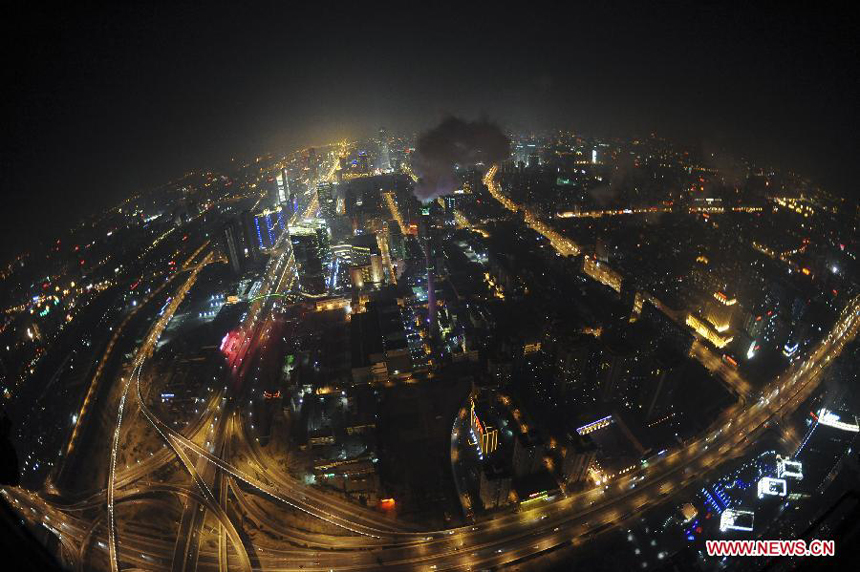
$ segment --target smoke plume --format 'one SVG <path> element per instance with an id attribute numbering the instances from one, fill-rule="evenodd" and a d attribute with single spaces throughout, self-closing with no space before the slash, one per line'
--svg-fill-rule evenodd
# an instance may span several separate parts
<path id="1" fill-rule="evenodd" d="M 496 125 L 484 119 L 472 122 L 449 116 L 436 127 L 421 134 L 417 141 L 415 158 L 413 160 L 413 167 L 418 179 L 414 192 L 418 199 L 425 202 L 454 191 L 456 185 L 454 171 L 455 165 L 462 166 L 478 165 L 488 169 L 492 164 L 508 158 L 511 152 L 511 145 L 509 140 Z"/>

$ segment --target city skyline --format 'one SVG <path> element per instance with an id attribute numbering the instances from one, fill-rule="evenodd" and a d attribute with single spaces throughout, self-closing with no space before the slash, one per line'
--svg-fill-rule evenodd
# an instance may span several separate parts
<path id="1" fill-rule="evenodd" d="M 259 154 L 350 137 L 369 136 L 381 125 L 406 133 L 420 132 L 448 113 L 477 119 L 483 114 L 511 129 L 571 129 L 599 136 L 657 133 L 692 147 L 712 148 L 793 169 L 840 195 L 854 195 L 852 160 L 858 149 L 850 127 L 856 124 L 857 83 L 851 72 L 856 46 L 850 33 L 856 20 L 836 12 L 807 13 L 714 7 L 698 10 L 677 4 L 660 7 L 579 8 L 565 17 L 484 15 L 467 7 L 456 17 L 430 10 L 425 16 L 430 41 L 395 16 L 365 17 L 331 7 L 320 13 L 263 2 L 241 13 L 227 5 L 205 11 L 142 5 L 81 12 L 42 13 L 40 8 L 19 9 L 17 30 L 6 50 L 16 79 L 5 105 L 9 120 L 3 174 L 8 204 L 21 221 L 5 240 L 20 247 L 23 228 L 40 227 L 32 213 L 39 197 L 49 197 L 66 212 L 84 215 L 78 196 L 87 196 L 101 208 L 133 193 L 148 190 L 191 170 L 224 168 L 233 156 L 242 161 Z M 52 225 L 68 226 L 61 218 L 49 214 Z M 23 32 L 24 42 L 11 42 Z M 359 48 L 340 51 L 341 44 Z"/>

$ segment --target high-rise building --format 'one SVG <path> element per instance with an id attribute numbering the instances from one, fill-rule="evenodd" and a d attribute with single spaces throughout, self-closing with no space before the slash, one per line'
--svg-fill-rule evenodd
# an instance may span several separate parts
<path id="1" fill-rule="evenodd" d="M 320 244 L 320 234 L 315 226 L 308 221 L 308 224 L 294 225 L 289 226 L 290 238 L 299 274 L 299 282 L 303 291 L 312 294 L 323 294 L 326 290 L 325 260 L 326 254 L 326 248 Z"/>
<path id="2" fill-rule="evenodd" d="M 393 260 L 402 260 L 406 258 L 405 241 L 399 225 L 395 224 L 388 224 L 388 240 L 390 255 Z"/>
<path id="3" fill-rule="evenodd" d="M 597 237 L 595 244 L 595 258 L 598 262 L 607 263 L 609 262 L 610 258 L 611 245 L 610 245 L 605 237 Z"/>
<path id="4" fill-rule="evenodd" d="M 236 274 L 240 274 L 243 269 L 243 260 L 241 254 L 241 241 L 239 225 L 234 221 L 230 221 L 223 226 L 221 233 L 221 246 L 228 261 L 231 270 Z"/>
<path id="5" fill-rule="evenodd" d="M 534 473 L 539 470 L 543 462 L 543 442 L 537 434 L 532 432 L 517 433 L 514 441 L 512 460 L 513 474 L 518 477 Z"/>
<path id="6" fill-rule="evenodd" d="M 484 463 L 481 469 L 479 484 L 479 492 L 482 503 L 485 509 L 489 510 L 494 509 L 507 504 L 511 488 L 512 480 L 511 475 L 500 461 Z"/>
<path id="7" fill-rule="evenodd" d="M 379 247 L 375 235 L 360 235 L 354 237 L 350 240 L 351 244 L 350 259 L 352 264 L 358 266 L 366 266 L 370 264 L 372 255 L 379 255 Z"/>
<path id="8" fill-rule="evenodd" d="M 275 204 L 272 206 L 282 206 L 289 202 L 289 181 L 282 170 L 275 177 Z"/>
<path id="9" fill-rule="evenodd" d="M 246 210 L 241 213 L 239 219 L 242 237 L 242 253 L 247 260 L 252 261 L 259 259 L 259 246 L 256 237 L 256 229 L 255 218 L 253 214 L 250 210 Z"/>
<path id="10" fill-rule="evenodd" d="M 221 229 L 218 238 L 219 246 L 227 259 L 232 271 L 238 274 L 245 271 L 256 258 L 259 251 L 255 241 L 254 218 L 249 211 L 245 211 L 239 216 L 228 220 Z"/>
<path id="11" fill-rule="evenodd" d="M 744 314 L 742 329 L 751 340 L 758 340 L 763 334 L 767 326 L 774 313 L 769 313 L 763 310 L 759 310 L 758 312 L 749 312 Z"/>
<path id="12" fill-rule="evenodd" d="M 727 345 L 733 340 L 733 336 L 725 333 L 718 332 L 709 321 L 702 320 L 697 316 L 693 314 L 688 314 L 686 320 L 686 324 L 698 334 L 711 343 L 717 348 L 721 349 Z"/>
<path id="13" fill-rule="evenodd" d="M 597 448 L 589 436 L 582 436 L 573 431 L 568 436 L 564 458 L 562 464 L 562 474 L 565 480 L 569 484 L 574 484 L 584 482 L 588 475 L 588 471 L 591 465 L 596 458 Z"/>
<path id="14" fill-rule="evenodd" d="M 386 172 L 391 170 L 391 166 L 389 144 L 387 134 L 384 127 L 379 130 L 380 148 L 380 152 L 379 167 L 382 171 Z"/>
<path id="15" fill-rule="evenodd" d="M 353 287 L 358 290 L 363 289 L 365 281 L 364 278 L 364 273 L 362 267 L 358 266 L 350 266 L 349 270 L 350 276 L 350 280 Z"/>
<path id="16" fill-rule="evenodd" d="M 318 166 L 316 149 L 312 147 L 307 150 L 307 166 L 309 174 L 310 179 L 313 180 L 317 178 L 317 170 Z"/>
<path id="17" fill-rule="evenodd" d="M 499 432 L 497 428 L 491 424 L 491 409 L 489 399 L 485 396 L 470 398 L 470 413 L 471 427 L 477 440 L 482 453 L 488 455 L 494 452 L 498 447 Z"/>
<path id="18" fill-rule="evenodd" d="M 280 175 L 269 177 L 266 182 L 266 186 L 268 195 L 265 203 L 262 204 L 269 208 L 274 208 L 280 205 L 280 192 L 278 179 Z"/>
<path id="19" fill-rule="evenodd" d="M 692 346 L 695 337 L 690 330 L 684 327 L 656 307 L 650 303 L 644 303 L 642 309 L 642 321 L 653 327 L 655 335 L 655 349 L 657 345 L 663 346 L 683 355 L 688 354 Z"/>
<path id="20" fill-rule="evenodd" d="M 608 264 L 602 263 L 596 259 L 587 255 L 583 257 L 583 273 L 620 293 L 623 281 L 623 277 L 618 273 L 611 269 Z"/>
<path id="21" fill-rule="evenodd" d="M 602 348 L 598 370 L 598 384 L 601 400 L 605 402 L 626 399 L 629 386 L 634 374 L 634 369 L 636 362 L 636 352 L 631 346 L 620 340 L 613 340 Z"/>
<path id="22" fill-rule="evenodd" d="M 433 228 L 429 205 L 423 205 L 422 210 L 421 219 L 419 225 L 419 235 L 422 240 L 426 260 L 427 278 L 428 308 L 429 327 L 431 340 L 435 340 L 438 332 L 435 281 L 435 270 L 436 256 L 434 251 Z"/>
<path id="23" fill-rule="evenodd" d="M 671 351 L 661 351 L 649 359 L 649 365 L 647 373 L 639 390 L 638 406 L 646 422 L 650 422 L 671 414 L 673 407 L 673 397 L 676 389 L 685 371 L 685 366 L 687 362 L 683 356 Z"/>
<path id="24" fill-rule="evenodd" d="M 383 265 L 381 256 L 378 254 L 372 254 L 370 257 L 370 281 L 375 284 L 379 284 L 383 282 L 384 276 Z"/>
<path id="25" fill-rule="evenodd" d="M 593 376 L 594 356 L 596 342 L 592 336 L 580 335 L 576 336 L 567 336 L 557 341 L 555 352 L 555 363 L 553 375 L 553 392 L 556 398 L 563 399 L 570 397 L 577 399 L 582 398 L 586 390 L 590 389 Z"/>
<path id="26" fill-rule="evenodd" d="M 296 203 L 297 197 L 290 185 L 288 170 L 284 166 L 276 176 L 276 186 L 278 190 L 278 205 L 282 206 L 285 210 L 286 214 L 290 216 L 296 212 Z"/>
<path id="27" fill-rule="evenodd" d="M 328 182 L 320 182 L 317 186 L 317 195 L 321 214 L 325 219 L 330 220 L 336 216 L 336 199 L 333 184 Z"/>
<path id="28" fill-rule="evenodd" d="M 725 332 L 730 328 L 733 315 L 733 311 L 737 301 L 735 298 L 729 296 L 722 291 L 714 292 L 713 299 L 708 303 L 706 318 L 711 324 L 717 332 L 721 333 Z"/>
<path id="29" fill-rule="evenodd" d="M 273 209 L 266 209 L 255 216 L 254 223 L 254 229 L 256 236 L 256 244 L 260 250 L 265 249 L 272 248 L 281 234 L 287 228 L 282 209 L 278 207 Z"/>

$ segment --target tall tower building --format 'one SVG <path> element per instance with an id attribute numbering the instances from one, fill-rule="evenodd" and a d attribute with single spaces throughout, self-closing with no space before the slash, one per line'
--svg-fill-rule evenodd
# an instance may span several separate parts
<path id="1" fill-rule="evenodd" d="M 250 210 L 244 210 L 241 214 L 239 219 L 240 223 L 242 238 L 242 253 L 247 260 L 252 261 L 259 259 L 259 247 L 256 240 L 256 231 L 255 218 Z"/>
<path id="2" fill-rule="evenodd" d="M 243 261 L 241 251 L 241 238 L 239 225 L 234 221 L 229 221 L 222 229 L 220 238 L 222 249 L 227 258 L 231 270 L 236 274 L 241 274 L 243 267 Z"/>
<path id="3" fill-rule="evenodd" d="M 644 420 L 648 422 L 664 417 L 672 412 L 673 404 L 672 398 L 680 380 L 683 376 L 686 362 L 683 356 L 669 351 L 662 351 L 650 359 L 649 368 L 639 392 L 639 408 L 643 412 Z"/>
<path id="4" fill-rule="evenodd" d="M 283 210 L 279 207 L 272 209 L 266 209 L 261 213 L 257 214 L 254 219 L 254 230 L 256 237 L 256 242 L 257 246 L 260 250 L 274 247 L 278 238 L 286 229 L 286 223 L 283 214 Z"/>
<path id="5" fill-rule="evenodd" d="M 276 184 L 278 197 L 278 205 L 285 209 L 286 215 L 292 215 L 295 211 L 296 196 L 292 191 L 290 187 L 289 176 L 287 168 L 285 167 L 281 169 L 276 177 Z"/>
<path id="6" fill-rule="evenodd" d="M 324 294 L 326 287 L 326 277 L 324 261 L 325 249 L 320 243 L 320 234 L 314 224 L 303 224 L 289 226 L 290 239 L 299 275 L 299 281 L 302 291 L 312 294 Z"/>
<path id="7" fill-rule="evenodd" d="M 629 345 L 617 339 L 603 348 L 598 374 L 598 381 L 601 400 L 606 401 L 622 400 L 626 398 L 630 381 L 633 376 L 636 359 L 635 351 Z"/>
<path id="8" fill-rule="evenodd" d="M 519 477 L 537 472 L 543 464 L 543 442 L 536 433 L 528 432 L 526 433 L 518 433 L 515 437 L 512 458 L 512 464 L 514 475 Z"/>
<path id="9" fill-rule="evenodd" d="M 275 177 L 276 186 L 275 187 L 275 204 L 271 206 L 281 206 L 288 202 L 288 180 L 284 176 L 282 172 L 279 172 Z"/>
<path id="10" fill-rule="evenodd" d="M 426 259 L 428 304 L 429 331 L 431 335 L 431 340 L 435 340 L 438 334 L 436 297 L 435 286 L 435 253 L 433 252 L 432 229 L 432 223 L 429 205 L 423 205 L 421 219 L 419 226 L 419 234 L 422 240 Z"/>
<path id="11" fill-rule="evenodd" d="M 573 432 L 568 437 L 568 441 L 565 454 L 562 465 L 562 473 L 567 483 L 572 484 L 583 482 L 587 478 L 589 468 L 596 457 L 597 447 L 588 435 L 583 437 Z"/>
<path id="12" fill-rule="evenodd" d="M 334 195 L 334 184 L 327 182 L 320 182 L 317 186 L 317 193 L 320 211 L 323 217 L 329 221 L 336 216 L 336 198 Z"/>
<path id="13" fill-rule="evenodd" d="M 380 152 L 379 167 L 382 171 L 386 172 L 390 170 L 391 166 L 389 144 L 387 134 L 385 128 L 381 127 L 379 132 L 380 148 Z"/>
<path id="14" fill-rule="evenodd" d="M 722 333 L 726 331 L 730 328 L 734 309 L 737 301 L 734 297 L 730 297 L 722 291 L 714 292 L 713 299 L 709 301 L 706 318 L 711 324 L 717 332 Z"/>
<path id="15" fill-rule="evenodd" d="M 280 174 L 268 177 L 266 182 L 267 194 L 268 192 L 267 200 L 263 205 L 269 208 L 274 208 L 280 205 L 280 202 L 282 181 L 279 180 Z"/>
<path id="16" fill-rule="evenodd" d="M 312 180 L 316 179 L 317 175 L 317 154 L 315 148 L 312 147 L 308 149 L 307 156 L 307 167 L 309 171 L 309 175 Z"/>
<path id="17" fill-rule="evenodd" d="M 559 342 L 555 355 L 555 363 L 553 379 L 553 394 L 560 399 L 565 399 L 569 397 L 582 400 L 584 392 L 591 388 L 593 364 L 593 356 L 595 349 L 595 342 L 593 337 L 583 335 L 573 337 L 569 337 Z"/>

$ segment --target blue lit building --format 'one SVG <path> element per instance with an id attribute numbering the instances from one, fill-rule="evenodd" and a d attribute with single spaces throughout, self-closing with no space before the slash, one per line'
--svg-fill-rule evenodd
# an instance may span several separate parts
<path id="1" fill-rule="evenodd" d="M 254 231 L 256 235 L 257 244 L 260 249 L 267 249 L 273 247 L 282 233 L 286 230 L 287 226 L 282 207 L 279 206 L 273 209 L 267 209 L 262 212 L 255 215 L 254 220 Z"/>

